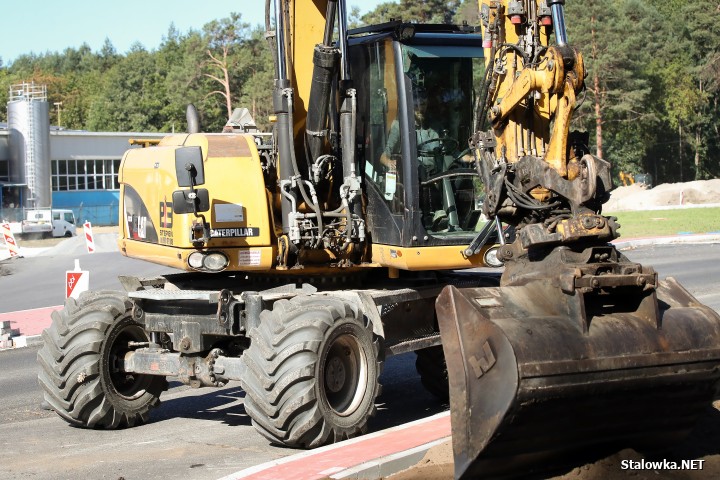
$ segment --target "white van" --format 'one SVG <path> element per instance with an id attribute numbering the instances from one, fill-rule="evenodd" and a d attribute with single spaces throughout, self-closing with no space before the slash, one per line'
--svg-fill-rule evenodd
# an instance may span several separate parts
<path id="1" fill-rule="evenodd" d="M 76 235 L 76 222 L 73 211 L 68 209 L 52 209 L 52 224 L 53 226 L 52 237 L 70 237 Z"/>
<path id="2" fill-rule="evenodd" d="M 10 222 L 11 230 L 13 234 L 25 237 L 41 236 L 44 237 L 70 237 L 76 235 L 76 222 L 73 211 L 69 209 L 34 209 L 25 211 L 25 219 L 21 222 Z"/>

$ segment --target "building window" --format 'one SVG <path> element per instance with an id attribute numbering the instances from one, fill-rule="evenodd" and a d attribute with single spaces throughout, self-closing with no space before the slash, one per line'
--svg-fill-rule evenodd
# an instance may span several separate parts
<path id="1" fill-rule="evenodd" d="M 93 190 L 115 190 L 119 189 L 118 173 L 121 160 L 53 160 L 51 169 L 52 185 L 52 191 Z"/>

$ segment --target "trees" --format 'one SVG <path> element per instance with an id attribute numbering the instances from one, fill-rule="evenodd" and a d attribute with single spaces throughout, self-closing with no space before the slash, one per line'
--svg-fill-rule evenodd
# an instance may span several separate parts
<path id="1" fill-rule="evenodd" d="M 398 2 L 387 2 L 379 4 L 376 9 L 361 17 L 361 21 L 365 24 L 373 24 L 386 22 L 392 20 L 414 21 L 421 23 L 452 23 L 454 15 L 461 3 L 461 0 L 427 0 L 420 2 L 413 0 L 401 0 Z"/>
<path id="2" fill-rule="evenodd" d="M 588 101 L 577 113 L 577 124 L 595 132 L 595 146 L 598 154 L 612 161 L 614 168 L 637 173 L 647 171 L 654 174 L 657 180 L 676 181 L 705 178 L 718 174 L 719 136 L 715 126 L 719 121 L 716 101 L 720 68 L 720 8 L 715 0 L 622 0 L 602 1 L 588 0 L 583 2 L 567 2 L 567 13 L 571 42 L 583 52 L 589 73 L 586 80 Z"/>
<path id="3" fill-rule="evenodd" d="M 204 64 L 205 68 L 203 75 L 219 84 L 218 89 L 210 91 L 207 95 L 219 95 L 224 98 L 227 111 L 227 120 L 231 116 L 233 108 L 233 81 L 237 76 L 238 67 L 241 63 L 246 64 L 249 59 L 239 47 L 240 40 L 245 39 L 250 25 L 241 21 L 241 15 L 233 12 L 229 18 L 213 21 L 205 25 L 203 29 L 208 45 L 206 52 L 207 58 Z"/>
<path id="4" fill-rule="evenodd" d="M 695 0 L 684 2 L 675 2 L 674 8 L 684 21 L 676 25 L 676 40 L 680 47 L 677 57 L 673 63 L 676 68 L 666 69 L 667 87 L 671 94 L 667 103 L 669 121 L 673 126 L 677 126 L 680 142 L 687 141 L 692 150 L 695 180 L 707 178 L 714 172 L 718 173 L 717 160 L 711 164 L 711 160 L 720 154 L 720 137 L 718 129 L 718 120 L 720 116 L 717 97 L 720 92 L 720 4 L 714 0 Z M 684 129 L 688 133 L 683 141 L 682 134 Z"/>
<path id="5" fill-rule="evenodd" d="M 131 47 L 131 51 L 108 71 L 103 82 L 103 86 L 93 100 L 89 109 L 87 123 L 90 130 L 99 131 L 157 131 L 162 122 L 160 112 L 164 96 L 161 79 L 152 55 L 141 45 L 137 43 Z"/>
<path id="6" fill-rule="evenodd" d="M 587 95 L 585 101 L 577 110 L 575 120 L 577 125 L 594 133 L 595 154 L 610 161 L 617 170 L 639 173 L 644 170 L 643 161 L 648 145 L 652 141 L 643 130 L 652 127 L 658 120 L 656 113 L 649 103 L 652 93 L 652 80 L 647 71 L 651 56 L 652 38 L 647 38 L 647 32 L 658 31 L 658 20 L 654 11 L 640 0 L 590 0 L 585 2 L 568 2 L 567 15 L 570 20 L 568 28 L 570 40 L 583 54 L 588 74 L 586 81 Z"/>
<path id="7" fill-rule="evenodd" d="M 179 32 L 172 24 L 159 49 L 151 51 L 136 43 L 126 54 L 119 54 L 108 39 L 99 52 L 94 52 L 86 45 L 61 52 L 22 55 L 10 65 L 0 65 L 0 118 L 5 117 L 8 91 L 11 84 L 32 81 L 48 85 L 49 102 L 62 102 L 62 122 L 64 127 L 100 131 L 172 131 L 185 129 L 185 106 L 194 102 L 201 114 L 201 123 L 207 131 L 219 131 L 226 122 L 234 107 L 240 106 L 240 102 L 264 117 L 257 122 L 264 125 L 269 114 L 272 83 L 272 59 L 259 30 L 251 30 L 249 24 L 242 22 L 240 13 L 211 22 L 200 31 Z M 56 109 L 51 109 L 51 123 L 58 123 Z"/>
<path id="8" fill-rule="evenodd" d="M 575 114 L 575 127 L 593 132 L 592 149 L 612 162 L 616 170 L 653 173 L 657 181 L 679 181 L 720 175 L 720 9 L 718 0 L 571 0 L 566 5 L 569 41 L 583 53 L 587 68 L 586 91 L 578 96 L 583 103 Z M 180 33 L 172 24 L 160 47 L 152 52 L 138 46 L 121 55 L 108 40 L 97 53 L 85 45 L 60 52 L 22 55 L 9 65 L 0 62 L 0 119 L 4 121 L 9 85 L 29 81 L 48 84 L 49 101 L 62 103 L 62 125 L 68 128 L 103 130 L 125 129 L 168 132 L 185 130 L 185 105 L 195 103 L 201 115 L 201 125 L 205 131 L 220 131 L 234 107 L 248 107 L 260 127 L 268 127 L 272 104 L 273 62 L 261 27 L 251 28 L 238 13 L 196 29 Z M 420 22 L 478 23 L 476 0 L 385 1 L 358 20 L 364 24 L 385 22 L 393 19 Z M 57 124 L 57 110 L 52 108 L 51 121 Z M 357 23 L 358 11 L 352 11 L 351 20 Z"/>

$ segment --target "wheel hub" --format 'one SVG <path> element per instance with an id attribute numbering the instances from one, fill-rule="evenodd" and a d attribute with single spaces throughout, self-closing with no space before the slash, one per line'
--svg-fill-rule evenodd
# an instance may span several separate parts
<path id="1" fill-rule="evenodd" d="M 323 383 L 327 402 L 337 415 L 346 416 L 352 414 L 362 402 L 367 386 L 367 360 L 355 336 L 351 334 L 342 334 L 333 340 L 325 358 L 325 365 L 323 369 Z"/>
<path id="2" fill-rule="evenodd" d="M 345 383 L 346 377 L 346 371 L 341 359 L 334 355 L 328 362 L 325 373 L 326 385 L 331 392 L 336 393 L 340 391 Z"/>

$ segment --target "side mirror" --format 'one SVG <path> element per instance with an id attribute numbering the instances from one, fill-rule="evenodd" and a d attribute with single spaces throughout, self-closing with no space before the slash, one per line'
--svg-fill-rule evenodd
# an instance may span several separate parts
<path id="1" fill-rule="evenodd" d="M 204 184 L 204 166 L 201 148 L 198 146 L 191 146 L 189 147 L 181 147 L 175 150 L 175 158 L 176 176 L 179 187 L 192 187 Z"/>
<path id="2" fill-rule="evenodd" d="M 207 189 L 198 189 L 193 191 L 187 190 L 182 190 L 174 191 L 172 197 L 174 213 L 179 214 L 206 212 L 210 210 L 209 194 Z"/>

